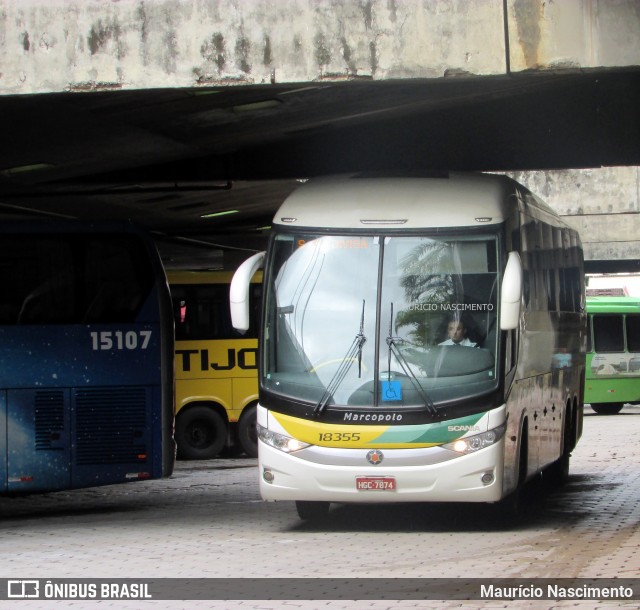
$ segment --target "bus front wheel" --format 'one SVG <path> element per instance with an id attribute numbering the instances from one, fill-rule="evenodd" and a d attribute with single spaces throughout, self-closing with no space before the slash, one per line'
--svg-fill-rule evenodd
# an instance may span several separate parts
<path id="1" fill-rule="evenodd" d="M 257 457 L 258 453 L 256 420 L 257 418 L 257 407 L 255 404 L 246 408 L 243 412 L 238 423 L 238 440 L 244 452 L 250 457 Z"/>
<path id="2" fill-rule="evenodd" d="M 594 412 L 600 415 L 613 415 L 619 413 L 622 409 L 625 403 L 591 403 L 591 407 Z"/>
<path id="3" fill-rule="evenodd" d="M 222 416 L 211 408 L 204 406 L 195 406 L 178 415 L 176 422 L 175 437 L 179 459 L 192 460 L 214 459 L 224 447 L 227 439 L 227 425 Z"/>

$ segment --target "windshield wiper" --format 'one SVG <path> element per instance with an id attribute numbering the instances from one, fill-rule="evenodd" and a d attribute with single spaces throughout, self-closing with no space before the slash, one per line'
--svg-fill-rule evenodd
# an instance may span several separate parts
<path id="1" fill-rule="evenodd" d="M 358 377 L 361 378 L 362 366 L 362 351 L 366 339 L 364 331 L 365 299 L 363 301 L 359 332 L 355 337 L 340 365 L 327 385 L 323 394 L 314 409 L 313 415 L 318 417 L 324 410 L 328 402 L 343 381 L 357 355 L 358 367 Z"/>
<path id="2" fill-rule="evenodd" d="M 412 385 L 422 400 L 428 412 L 432 415 L 437 415 L 437 411 L 433 402 L 417 379 L 405 357 L 400 351 L 398 344 L 400 342 L 405 342 L 402 338 L 393 336 L 393 303 L 391 303 L 391 314 L 389 326 L 389 334 L 385 340 L 389 349 L 388 354 L 388 367 L 387 376 L 390 381 L 391 373 L 391 355 L 393 354 L 401 367 L 403 372 L 409 379 Z"/>

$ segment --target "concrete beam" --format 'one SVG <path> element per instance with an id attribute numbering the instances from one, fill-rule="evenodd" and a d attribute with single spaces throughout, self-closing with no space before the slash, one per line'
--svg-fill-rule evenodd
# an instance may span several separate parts
<path id="1" fill-rule="evenodd" d="M 565 0 L 556 3 L 539 0 L 301 0 L 23 0 L 0 0 L 0 94 L 35 93 L 56 91 L 259 84 L 367 78 L 371 79 L 434 78 L 458 74 L 487 75 L 525 70 L 640 65 L 640 4 L 634 0 Z"/>

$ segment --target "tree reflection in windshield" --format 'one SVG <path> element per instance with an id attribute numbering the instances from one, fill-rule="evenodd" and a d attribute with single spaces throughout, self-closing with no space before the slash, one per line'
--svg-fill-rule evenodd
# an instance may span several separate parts
<path id="1" fill-rule="evenodd" d="M 460 270 L 454 271 L 451 259 L 451 249 L 447 243 L 427 239 L 423 239 L 400 260 L 401 275 L 400 286 L 404 289 L 405 301 L 411 304 L 420 304 L 439 305 L 456 302 L 462 291 L 459 275 Z M 409 307 L 398 312 L 395 322 L 396 331 L 402 327 L 411 327 L 407 334 L 407 339 L 419 345 L 427 346 L 432 340 L 433 332 L 430 332 L 434 319 L 424 315 L 423 307 Z"/>

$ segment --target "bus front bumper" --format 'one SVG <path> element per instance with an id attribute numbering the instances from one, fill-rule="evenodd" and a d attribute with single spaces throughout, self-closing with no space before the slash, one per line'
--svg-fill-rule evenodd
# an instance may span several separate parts
<path id="1" fill-rule="evenodd" d="M 421 502 L 495 502 L 502 499 L 504 450 L 504 438 L 493 445 L 466 455 L 454 455 L 451 459 L 430 463 L 434 451 L 448 451 L 439 447 L 420 449 L 384 449 L 376 464 L 372 465 L 367 458 L 369 451 L 360 449 L 342 450 L 314 446 L 312 460 L 303 452 L 286 453 L 259 441 L 259 466 L 260 490 L 263 499 L 269 501 L 283 500 L 326 501 L 344 503 Z"/>

